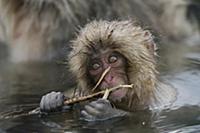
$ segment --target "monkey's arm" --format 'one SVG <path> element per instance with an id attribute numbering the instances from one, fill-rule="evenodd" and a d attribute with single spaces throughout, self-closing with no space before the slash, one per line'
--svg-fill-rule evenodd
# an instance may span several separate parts
<path id="1" fill-rule="evenodd" d="M 87 121 L 101 121 L 106 120 L 117 117 L 121 117 L 124 116 L 129 115 L 129 113 L 125 111 L 117 109 L 112 107 L 109 101 L 105 99 L 99 99 L 96 101 L 94 101 L 86 105 L 85 106 L 84 110 L 81 111 L 82 119 L 86 120 Z"/>

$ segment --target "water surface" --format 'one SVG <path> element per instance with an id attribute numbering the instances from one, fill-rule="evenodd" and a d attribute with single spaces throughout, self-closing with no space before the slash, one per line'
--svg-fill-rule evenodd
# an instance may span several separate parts
<path id="1" fill-rule="evenodd" d="M 171 109 L 164 110 L 161 112 L 153 114 L 153 113 L 145 111 L 141 112 L 135 112 L 132 117 L 118 119 L 102 122 L 90 123 L 80 120 L 77 112 L 70 111 L 63 113 L 55 113 L 47 116 L 41 117 L 38 115 L 31 115 L 16 117 L 17 115 L 31 110 L 37 107 L 41 97 L 45 94 L 53 90 L 62 91 L 73 86 L 74 82 L 73 78 L 67 71 L 66 66 L 59 63 L 42 63 L 20 64 L 15 64 L 7 63 L 2 61 L 0 65 L 0 121 L 0 132 L 22 133 L 31 132 L 37 133 L 48 132 L 82 133 L 86 133 L 90 132 L 95 133 L 108 132 L 115 133 L 133 133 L 131 132 L 140 133 L 152 133 L 165 132 L 178 133 L 182 132 L 187 133 L 194 133 L 200 132 L 200 50 L 198 46 L 188 47 L 190 46 L 176 45 L 172 45 L 162 51 L 159 63 L 159 69 L 161 73 L 161 79 L 170 84 L 178 90 L 178 98 Z"/>

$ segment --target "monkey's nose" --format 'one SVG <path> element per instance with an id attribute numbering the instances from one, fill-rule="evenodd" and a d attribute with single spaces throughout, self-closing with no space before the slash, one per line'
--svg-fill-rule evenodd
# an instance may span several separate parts
<path id="1" fill-rule="evenodd" d="M 112 81 L 114 77 L 113 76 L 109 76 L 109 79 L 107 80 Z"/>
<path id="2" fill-rule="evenodd" d="M 108 83 L 113 81 L 114 77 L 115 76 L 109 75 L 108 74 L 105 78 L 105 79 Z"/>

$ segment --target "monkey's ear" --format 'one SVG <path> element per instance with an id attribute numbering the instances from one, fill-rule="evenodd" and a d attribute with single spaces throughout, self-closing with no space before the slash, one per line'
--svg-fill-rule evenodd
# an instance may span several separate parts
<path id="1" fill-rule="evenodd" d="M 154 41 L 152 34 L 147 30 L 145 31 L 144 32 L 144 38 L 147 38 L 147 40 L 145 44 L 144 44 L 149 51 L 153 56 L 157 56 L 157 51 L 158 49 L 156 43 Z"/>

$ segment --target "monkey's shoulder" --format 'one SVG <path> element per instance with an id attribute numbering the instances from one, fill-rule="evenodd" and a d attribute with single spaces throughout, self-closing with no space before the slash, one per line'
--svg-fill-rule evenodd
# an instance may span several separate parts
<path id="1" fill-rule="evenodd" d="M 177 99 L 178 93 L 176 88 L 171 85 L 167 83 L 162 82 L 158 82 L 158 83 L 154 91 L 154 95 L 151 99 L 151 103 L 149 107 L 152 110 L 162 110 L 167 108 L 171 108 Z"/>

